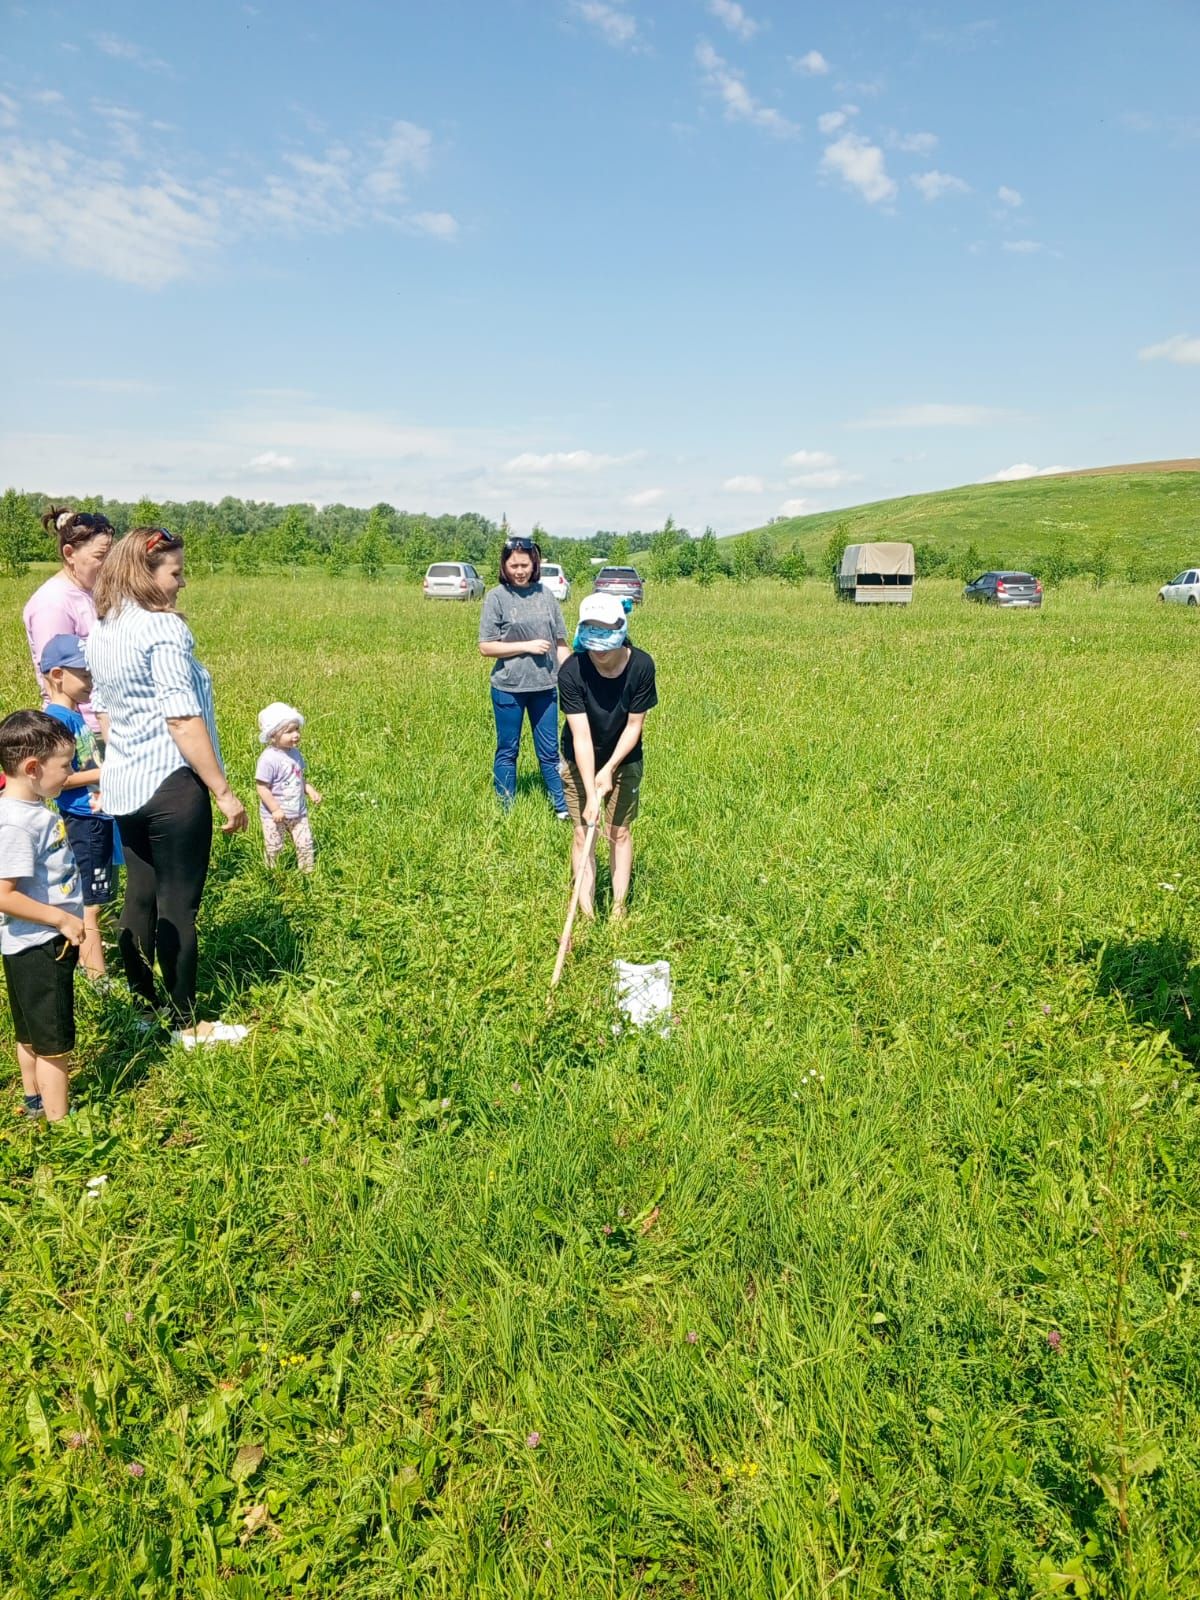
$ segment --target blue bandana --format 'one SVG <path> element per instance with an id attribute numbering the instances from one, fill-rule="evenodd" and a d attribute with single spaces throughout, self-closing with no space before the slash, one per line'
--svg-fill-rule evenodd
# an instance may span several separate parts
<path id="1" fill-rule="evenodd" d="M 578 625 L 573 643 L 573 649 L 577 652 L 602 652 L 618 649 L 627 642 L 627 625 L 623 619 L 621 624 L 617 627 L 609 629 L 590 622 L 582 622 Z"/>

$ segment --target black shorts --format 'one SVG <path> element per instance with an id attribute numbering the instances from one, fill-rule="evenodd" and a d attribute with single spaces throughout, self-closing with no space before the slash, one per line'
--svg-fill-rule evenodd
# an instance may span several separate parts
<path id="1" fill-rule="evenodd" d="M 79 954 L 78 948 L 60 934 L 51 939 L 16 954 L 2 957 L 17 1042 L 30 1046 L 38 1056 L 60 1056 L 73 1051 L 76 1040 L 74 1013 L 74 977 Z"/>
<path id="2" fill-rule="evenodd" d="M 84 905 L 102 905 L 112 900 L 114 892 L 114 823 L 109 817 L 65 814 L 63 818 L 69 843 L 79 871 Z"/>

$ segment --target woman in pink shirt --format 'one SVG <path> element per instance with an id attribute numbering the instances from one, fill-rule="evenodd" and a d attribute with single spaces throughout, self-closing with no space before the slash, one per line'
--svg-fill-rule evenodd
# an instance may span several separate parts
<path id="1" fill-rule="evenodd" d="M 96 611 L 92 593 L 115 533 L 109 520 L 99 512 L 82 512 L 51 506 L 41 519 L 46 531 L 57 540 L 62 568 L 38 588 L 24 608 L 23 617 L 33 663 L 45 705 L 49 690 L 38 668 L 42 652 L 50 639 L 65 633 L 85 640 L 96 623 Z M 88 702 L 79 707 L 92 731 L 99 732 L 99 724 Z"/>

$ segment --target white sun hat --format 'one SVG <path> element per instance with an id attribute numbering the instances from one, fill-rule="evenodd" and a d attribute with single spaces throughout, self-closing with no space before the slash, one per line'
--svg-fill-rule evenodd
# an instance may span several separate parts
<path id="1" fill-rule="evenodd" d="M 612 629 L 620 626 L 626 621 L 626 614 L 621 600 L 615 596 L 601 593 L 594 593 L 584 598 L 580 605 L 579 618 L 580 623 L 588 622 Z"/>
<path id="2" fill-rule="evenodd" d="M 260 743 L 267 744 L 279 729 L 293 723 L 303 728 L 305 719 L 299 710 L 283 702 L 273 702 L 260 712 L 257 719 Z"/>

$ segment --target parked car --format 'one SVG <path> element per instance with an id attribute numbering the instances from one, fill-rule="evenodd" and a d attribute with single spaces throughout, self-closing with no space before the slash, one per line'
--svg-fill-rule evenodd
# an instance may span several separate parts
<path id="1" fill-rule="evenodd" d="M 1158 592 L 1158 601 L 1184 603 L 1193 606 L 1200 604 L 1200 567 L 1185 570 L 1167 584 L 1163 585 Z"/>
<path id="2" fill-rule="evenodd" d="M 642 603 L 644 598 L 644 582 L 634 567 L 627 566 L 605 566 L 596 573 L 593 586 L 594 591 L 613 594 L 622 599 L 628 597 L 636 604 Z"/>
<path id="3" fill-rule="evenodd" d="M 1041 607 L 1043 598 L 1043 586 L 1037 578 L 1029 573 L 1012 571 L 993 571 L 985 573 L 964 587 L 962 598 L 983 603 L 1014 607 Z"/>
<path id="4" fill-rule="evenodd" d="M 540 580 L 544 588 L 561 603 L 567 601 L 571 594 L 571 584 L 560 565 L 553 563 L 542 562 Z"/>
<path id="5" fill-rule="evenodd" d="M 437 598 L 467 601 L 482 598 L 485 591 L 485 584 L 479 577 L 473 565 L 463 562 L 439 562 L 429 565 L 423 583 L 424 598 L 429 599 Z"/>

